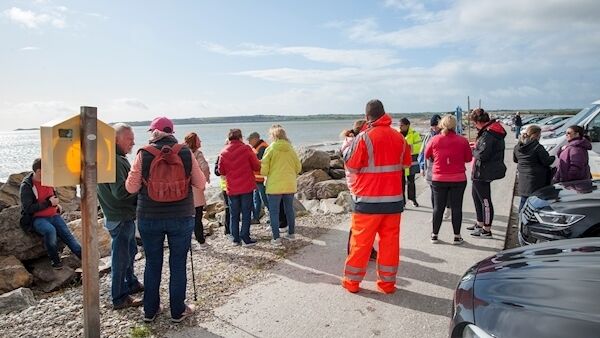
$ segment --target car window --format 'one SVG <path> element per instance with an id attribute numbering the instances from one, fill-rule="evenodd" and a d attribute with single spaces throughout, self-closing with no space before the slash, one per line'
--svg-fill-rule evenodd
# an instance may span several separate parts
<path id="1" fill-rule="evenodd" d="M 557 129 L 552 137 L 559 137 L 564 136 L 567 128 L 572 125 L 578 125 L 587 118 L 588 118 L 590 113 L 598 109 L 600 105 L 592 105 L 583 109 L 578 113 L 574 116 L 567 120 L 565 124 L 561 128 Z"/>
<path id="2" fill-rule="evenodd" d="M 600 114 L 597 115 L 591 120 L 587 127 L 588 134 L 590 137 L 592 142 L 600 142 Z"/>

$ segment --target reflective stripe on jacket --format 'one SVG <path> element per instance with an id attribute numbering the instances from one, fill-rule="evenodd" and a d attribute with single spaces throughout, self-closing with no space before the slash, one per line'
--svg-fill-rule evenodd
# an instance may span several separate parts
<path id="1" fill-rule="evenodd" d="M 411 166 L 411 154 L 406 151 L 406 143 L 402 135 L 396 130 L 391 127 L 392 118 L 386 114 L 377 120 L 369 123 L 369 127 L 355 138 L 344 156 L 347 170 L 354 174 L 355 180 L 349 186 L 354 202 L 354 212 L 370 214 L 389 214 L 402 212 L 404 206 L 402 180 L 403 168 Z"/>
<path id="2" fill-rule="evenodd" d="M 419 173 L 420 169 L 418 161 L 418 156 L 421 151 L 422 147 L 422 139 L 420 134 L 410 127 L 409 128 L 407 134 L 405 137 L 405 139 L 411 150 L 412 160 L 410 168 L 405 168 L 405 175 Z"/>

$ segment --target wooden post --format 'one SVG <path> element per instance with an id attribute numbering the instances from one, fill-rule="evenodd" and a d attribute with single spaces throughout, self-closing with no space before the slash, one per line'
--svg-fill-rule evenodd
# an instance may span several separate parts
<path id="1" fill-rule="evenodd" d="M 82 238 L 83 295 L 84 315 L 84 338 L 100 338 L 99 288 L 99 279 L 98 264 L 99 260 L 98 243 L 95 229 L 98 221 L 97 200 L 97 107 L 83 107 L 81 109 L 80 119 L 81 133 L 81 184 Z"/>

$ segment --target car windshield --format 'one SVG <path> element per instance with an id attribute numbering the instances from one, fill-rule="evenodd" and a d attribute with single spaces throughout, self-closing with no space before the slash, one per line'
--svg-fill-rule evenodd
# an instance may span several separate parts
<path id="1" fill-rule="evenodd" d="M 595 104 L 581 110 L 581 111 L 566 121 L 564 125 L 556 130 L 552 136 L 552 138 L 564 136 L 568 127 L 574 125 L 578 125 L 587 118 L 589 114 L 599 108 L 600 104 Z"/>

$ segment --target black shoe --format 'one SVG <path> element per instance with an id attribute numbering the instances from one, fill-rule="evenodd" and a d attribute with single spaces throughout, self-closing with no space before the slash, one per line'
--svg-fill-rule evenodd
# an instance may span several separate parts
<path id="1" fill-rule="evenodd" d="M 465 242 L 464 241 L 462 237 L 454 237 L 454 240 L 452 244 L 455 245 L 461 245 Z"/>
<path id="2" fill-rule="evenodd" d="M 135 294 L 140 293 L 144 291 L 144 285 L 142 283 L 138 282 L 137 285 L 130 290 L 130 294 Z"/>
<path id="3" fill-rule="evenodd" d="M 475 224 L 466 228 L 467 230 L 472 231 L 478 228 L 482 228 L 476 223 Z"/>
<path id="4" fill-rule="evenodd" d="M 52 262 L 51 265 L 53 269 L 57 270 L 61 270 L 64 266 L 62 262 L 60 261 L 55 261 L 57 262 Z"/>
<path id="5" fill-rule="evenodd" d="M 439 242 L 438 239 L 438 235 L 436 234 L 431 234 L 431 243 L 436 244 Z"/>
<path id="6" fill-rule="evenodd" d="M 251 221 L 251 225 L 253 225 L 260 224 L 260 220 L 256 219 L 252 219 Z"/>
<path id="7" fill-rule="evenodd" d="M 482 228 L 477 228 L 472 234 L 471 232 L 471 236 L 483 238 L 492 238 L 492 233 L 490 229 L 490 231 L 486 231 L 486 230 Z"/>
<path id="8" fill-rule="evenodd" d="M 419 207 L 419 205 L 417 201 L 415 200 L 412 201 L 414 207 Z"/>
<path id="9" fill-rule="evenodd" d="M 257 241 L 252 239 L 247 240 L 249 241 L 244 241 L 242 242 L 242 246 L 247 247 L 253 246 L 257 244 Z"/>

